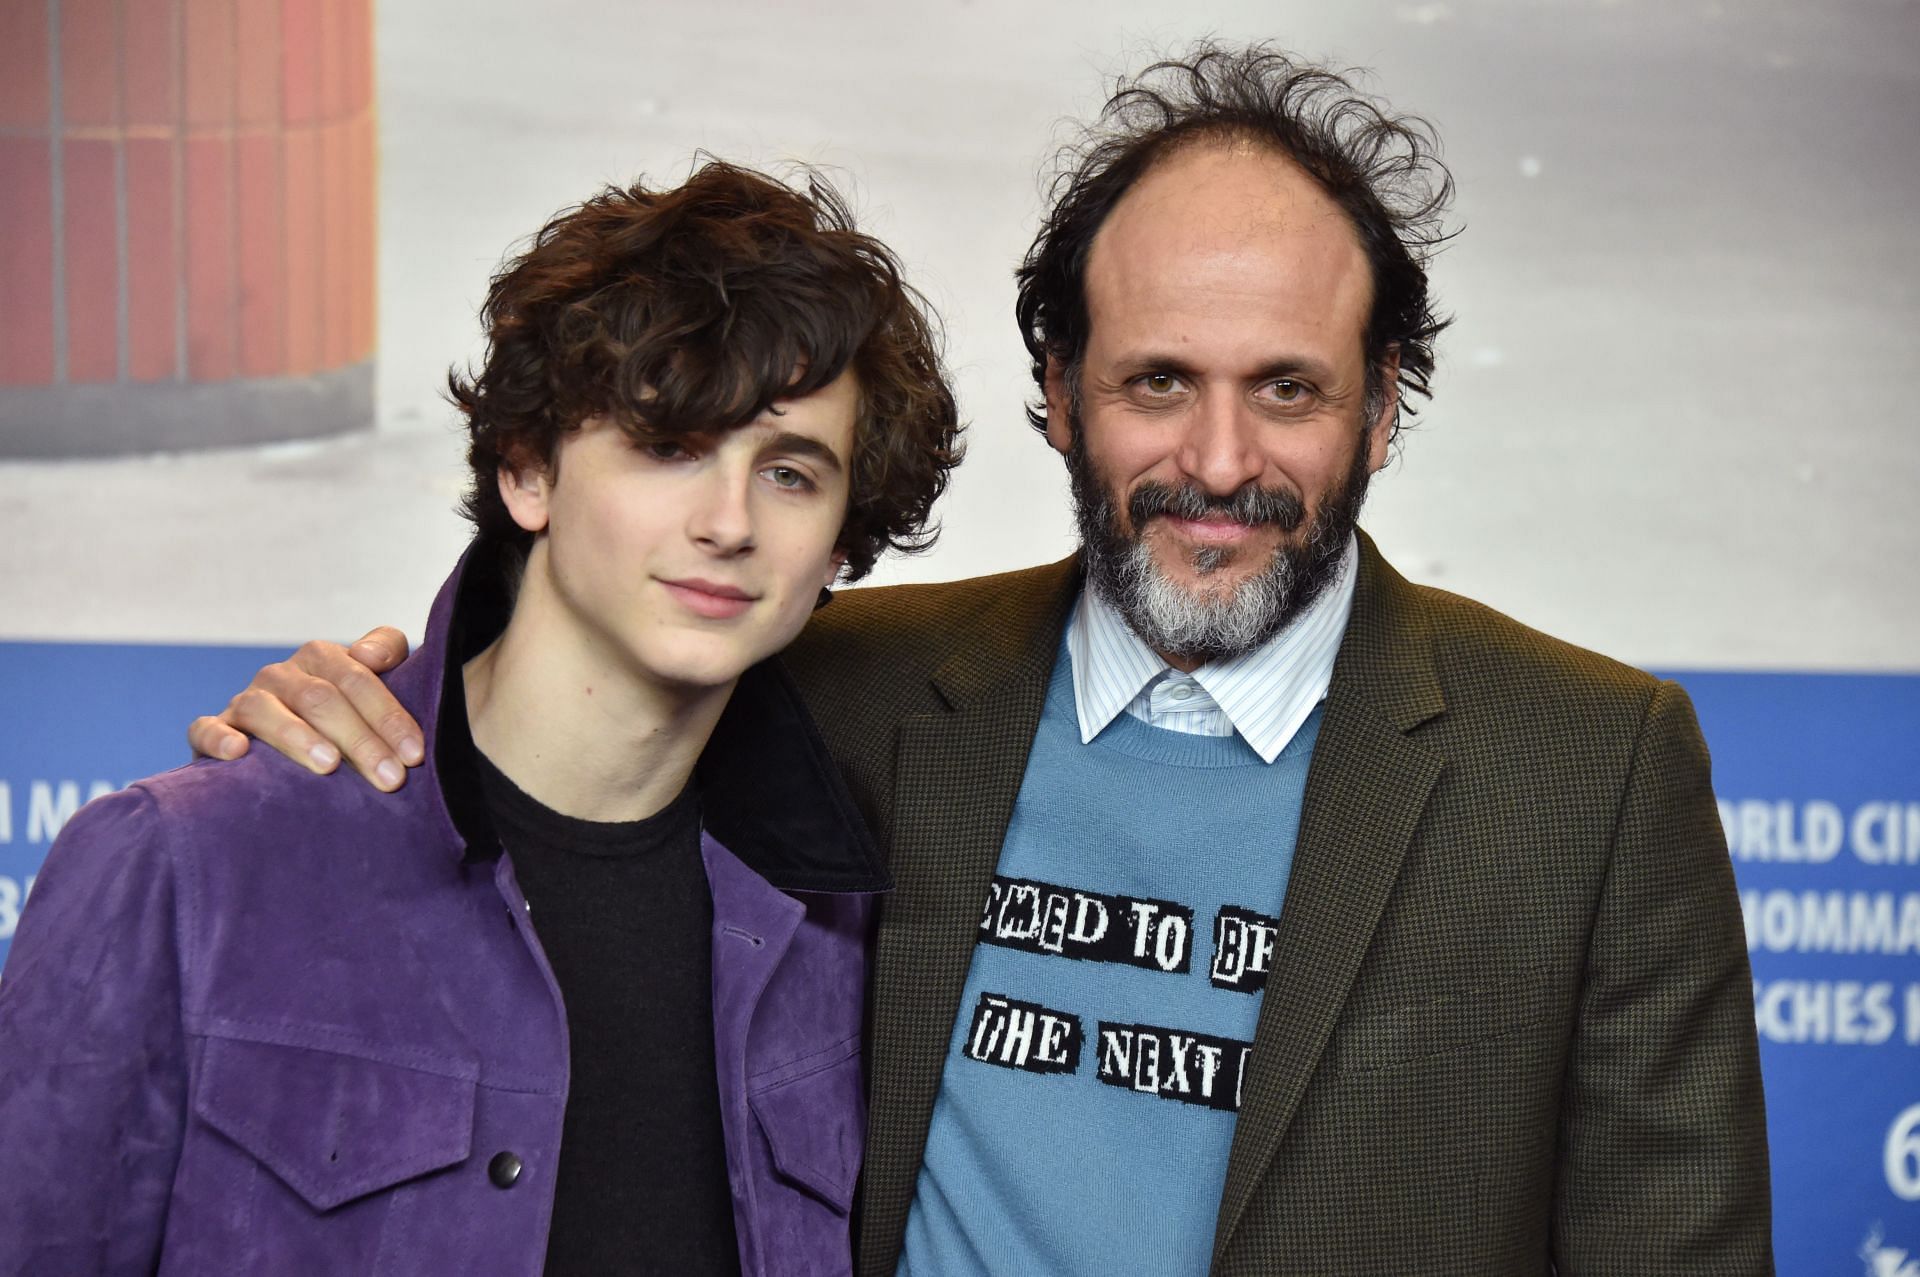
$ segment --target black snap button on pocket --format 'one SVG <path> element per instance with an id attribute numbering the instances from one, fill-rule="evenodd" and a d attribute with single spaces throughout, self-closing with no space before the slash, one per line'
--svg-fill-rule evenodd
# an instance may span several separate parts
<path id="1" fill-rule="evenodd" d="M 501 1151 L 493 1157 L 488 1166 L 488 1176 L 492 1184 L 501 1189 L 506 1189 L 513 1186 L 523 1170 L 523 1161 L 511 1151 Z"/>

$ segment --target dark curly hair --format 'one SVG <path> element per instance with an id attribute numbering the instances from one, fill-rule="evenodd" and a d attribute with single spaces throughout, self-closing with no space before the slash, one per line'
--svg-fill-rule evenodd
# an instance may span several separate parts
<path id="1" fill-rule="evenodd" d="M 857 230 L 842 198 L 820 177 L 808 173 L 805 191 L 739 166 L 711 159 L 673 190 L 612 187 L 553 218 L 493 280 L 481 313 L 488 344 L 479 373 L 449 372 L 449 394 L 467 419 L 472 486 L 462 507 L 482 538 L 524 546 L 532 539 L 512 521 L 497 488 L 502 462 L 551 464 L 561 437 L 595 415 L 611 416 L 638 439 L 712 435 L 751 422 L 777 400 L 805 396 L 852 369 L 860 388 L 848 507 L 838 546 L 846 556 L 844 579 L 859 579 L 885 549 L 924 550 L 937 534 L 929 515 L 961 453 L 956 402 L 941 365 L 938 325 L 886 246 Z"/>
<path id="2" fill-rule="evenodd" d="M 1430 396 L 1434 339 L 1451 321 L 1435 312 L 1425 268 L 1433 252 L 1452 234 L 1441 221 L 1454 189 L 1431 126 L 1417 117 L 1392 114 L 1385 104 L 1360 91 L 1347 75 L 1300 61 L 1266 43 L 1237 49 L 1203 40 L 1178 59 L 1163 60 L 1119 81 L 1097 120 L 1061 153 L 1051 191 L 1052 207 L 1019 269 L 1016 312 L 1041 396 L 1026 412 L 1036 430 L 1046 430 L 1044 398 L 1049 357 L 1065 371 L 1068 388 L 1076 387 L 1090 328 L 1083 281 L 1093 240 L 1120 199 L 1154 164 L 1188 142 L 1212 139 L 1245 140 L 1272 148 L 1302 166 L 1348 214 L 1370 263 L 1374 295 L 1365 340 L 1369 418 L 1383 401 L 1385 360 L 1398 349 L 1402 412 L 1415 414 L 1407 395 Z M 1397 437 L 1401 424 L 1397 413 L 1389 437 Z"/>

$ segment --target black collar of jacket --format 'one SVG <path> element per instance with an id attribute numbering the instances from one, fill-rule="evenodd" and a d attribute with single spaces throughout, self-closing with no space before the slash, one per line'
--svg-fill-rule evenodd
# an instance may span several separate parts
<path id="1" fill-rule="evenodd" d="M 892 886 L 877 849 L 789 676 L 772 660 L 753 666 L 742 676 L 696 766 L 704 830 L 773 886 L 786 891 L 875 892 Z M 435 731 L 435 759 L 445 804 L 472 862 L 496 859 L 501 850 L 481 790 L 464 693 L 463 666 L 502 633 L 511 611 L 506 563 L 477 544 L 463 563 L 452 612 Z"/>

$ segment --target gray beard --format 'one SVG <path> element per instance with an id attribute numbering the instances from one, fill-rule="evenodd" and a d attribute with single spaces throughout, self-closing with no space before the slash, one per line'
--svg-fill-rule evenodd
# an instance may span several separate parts
<path id="1" fill-rule="evenodd" d="M 1367 452 L 1359 446 L 1346 479 L 1319 502 L 1319 509 L 1303 535 L 1291 535 L 1305 521 L 1301 500 L 1289 491 L 1246 486 L 1228 498 L 1210 498 L 1192 486 L 1176 490 L 1162 484 L 1141 484 L 1129 500 L 1129 534 L 1121 523 L 1112 493 L 1092 470 L 1077 422 L 1067 460 L 1088 581 L 1146 644 L 1164 657 L 1197 664 L 1229 659 L 1260 647 L 1290 625 L 1335 579 L 1368 487 Z M 1185 587 L 1163 574 L 1141 532 L 1149 519 L 1164 512 L 1199 518 L 1204 512 L 1221 512 L 1250 525 L 1273 522 L 1287 535 L 1263 568 L 1234 587 L 1207 588 L 1205 579 L 1224 566 L 1229 556 L 1225 550 L 1203 546 L 1188 560 L 1204 582 L 1197 590 Z"/>

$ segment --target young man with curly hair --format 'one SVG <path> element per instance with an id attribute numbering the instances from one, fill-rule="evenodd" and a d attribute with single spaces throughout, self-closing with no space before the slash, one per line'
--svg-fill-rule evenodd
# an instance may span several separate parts
<path id="1" fill-rule="evenodd" d="M 957 419 L 928 318 L 885 247 L 856 231 L 836 197 L 712 162 L 675 190 L 611 189 L 555 219 L 494 282 L 483 313 L 490 346 L 478 376 L 450 379 L 471 436 L 473 543 L 434 604 L 424 643 L 389 685 L 424 730 L 425 778 L 391 801 L 260 750 L 238 767 L 194 765 L 136 784 L 77 815 L 51 851 L 0 993 L 0 1231 L 17 1271 L 44 1273 L 845 1273 L 851 1265 L 848 1214 L 865 1129 L 861 1039 L 872 895 L 888 885 L 878 854 L 791 683 L 766 660 L 798 634 L 833 580 L 863 575 L 883 549 L 925 544 L 927 515 L 957 455 Z"/>

